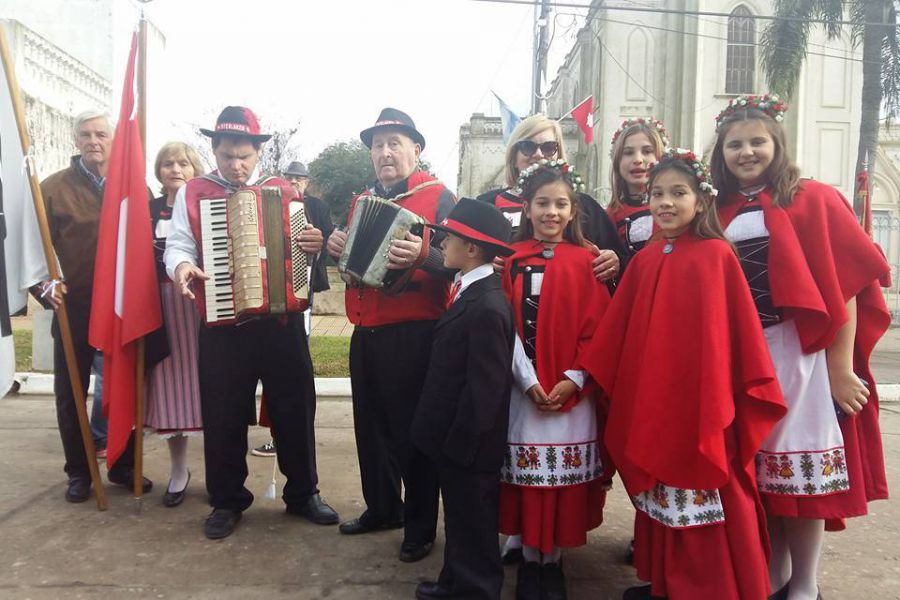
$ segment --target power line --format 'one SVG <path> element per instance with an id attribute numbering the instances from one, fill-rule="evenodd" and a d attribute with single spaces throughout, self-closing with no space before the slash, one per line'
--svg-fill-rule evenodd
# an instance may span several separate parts
<path id="1" fill-rule="evenodd" d="M 726 13 L 710 11 L 693 11 L 633 6 L 617 6 L 601 5 L 600 9 L 607 11 L 617 11 L 662 14 L 670 14 L 696 17 L 703 16 L 726 18 L 732 17 L 731 13 Z M 804 18 L 770 15 L 749 15 L 744 18 L 760 20 L 798 22 L 814 24 L 831 25 L 866 26 L 892 26 L 892 24 L 883 22 L 874 22 L 832 21 L 824 19 L 808 19 Z M 591 10 L 594 5 L 555 1 L 551 1 L 550 6 L 556 8 L 575 8 Z M 534 6 L 534 0 L 468 0 L 474 2 L 482 2 Z"/>

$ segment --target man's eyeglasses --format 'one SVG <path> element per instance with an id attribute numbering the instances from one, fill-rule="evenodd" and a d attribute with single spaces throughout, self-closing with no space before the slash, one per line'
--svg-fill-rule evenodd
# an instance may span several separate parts
<path id="1" fill-rule="evenodd" d="M 539 148 L 541 151 L 543 156 L 547 157 L 556 155 L 559 149 L 559 143 L 555 141 L 549 141 L 540 143 L 540 144 L 530 140 L 521 140 L 516 143 L 517 150 L 526 156 L 532 156 Z"/>

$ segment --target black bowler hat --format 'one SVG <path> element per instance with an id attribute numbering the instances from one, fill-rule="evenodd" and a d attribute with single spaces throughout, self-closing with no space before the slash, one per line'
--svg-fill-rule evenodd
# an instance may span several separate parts
<path id="1" fill-rule="evenodd" d="M 490 204 L 467 198 L 461 198 L 451 211 L 447 218 L 439 224 L 428 224 L 429 227 L 454 234 L 480 246 L 488 246 L 498 254 L 502 256 L 509 256 L 515 251 L 508 246 L 511 235 L 511 225 L 509 221 L 500 211 Z"/>
<path id="2" fill-rule="evenodd" d="M 211 137 L 223 135 L 246 137 L 258 142 L 265 142 L 273 136 L 260 133 L 260 126 L 257 117 L 249 108 L 237 106 L 226 106 L 218 117 L 214 130 L 200 128 L 200 132 L 207 137 Z"/>
<path id="3" fill-rule="evenodd" d="M 413 121 L 409 115 L 397 109 L 391 108 L 385 108 L 381 112 L 375 124 L 371 127 L 364 130 L 360 133 L 360 138 L 367 147 L 371 148 L 373 134 L 380 128 L 386 127 L 390 127 L 398 129 L 408 136 L 424 150 L 425 144 L 425 139 L 421 133 L 417 130 Z"/>
<path id="4" fill-rule="evenodd" d="M 296 161 L 292 161 L 282 174 L 286 176 L 288 175 L 300 177 L 309 177 L 309 173 L 307 167 L 303 163 Z"/>

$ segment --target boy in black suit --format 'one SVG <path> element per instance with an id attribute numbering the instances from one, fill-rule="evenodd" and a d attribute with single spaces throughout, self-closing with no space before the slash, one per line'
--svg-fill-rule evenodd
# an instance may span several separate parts
<path id="1" fill-rule="evenodd" d="M 423 390 L 411 431 L 412 442 L 433 460 L 437 468 L 444 506 L 445 538 L 444 565 L 437 582 L 420 583 L 416 590 L 417 599 L 499 599 L 503 574 L 497 541 L 498 519 L 499 473 L 505 454 L 512 372 L 511 368 L 515 335 L 514 316 L 491 264 L 495 256 L 508 256 L 513 252 L 507 245 L 511 231 L 509 221 L 493 206 L 463 197 L 441 224 L 430 226 L 448 233 L 442 244 L 445 268 L 459 269 L 451 294 L 448 309 L 435 326 L 432 352 Z"/>

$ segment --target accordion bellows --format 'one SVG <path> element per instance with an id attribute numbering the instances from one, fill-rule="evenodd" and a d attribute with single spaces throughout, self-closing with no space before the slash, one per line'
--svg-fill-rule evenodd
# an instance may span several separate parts
<path id="1" fill-rule="evenodd" d="M 378 288 L 390 287 L 392 275 L 397 272 L 388 271 L 388 254 L 392 241 L 402 239 L 410 232 L 419 235 L 425 235 L 423 218 L 391 201 L 373 196 L 363 196 L 356 202 L 348 232 L 348 238 L 338 263 L 338 270 L 343 280 L 350 285 Z"/>
<path id="2" fill-rule="evenodd" d="M 285 201 L 279 186 L 244 187 L 227 198 L 200 200 L 203 269 L 211 279 L 204 284 L 206 322 L 210 325 L 231 324 L 245 316 L 301 312 L 308 307 L 309 283 L 308 256 L 292 241 L 307 225 L 303 202 L 296 200 Z"/>

